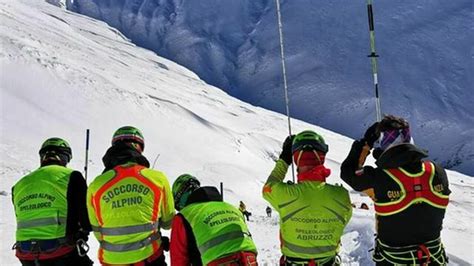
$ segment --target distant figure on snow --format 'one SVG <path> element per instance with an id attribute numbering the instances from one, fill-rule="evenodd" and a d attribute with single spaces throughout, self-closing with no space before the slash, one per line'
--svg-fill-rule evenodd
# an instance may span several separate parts
<path id="1" fill-rule="evenodd" d="M 239 204 L 239 209 L 244 216 L 245 216 L 247 221 L 249 221 L 249 218 L 252 214 L 246 210 L 246 206 L 241 200 Z"/>
<path id="2" fill-rule="evenodd" d="M 369 208 L 367 204 L 366 203 L 362 203 L 360 206 L 360 209 L 369 210 Z"/>
<path id="3" fill-rule="evenodd" d="M 266 210 L 267 217 L 271 217 L 272 209 L 268 206 L 267 205 Z"/>

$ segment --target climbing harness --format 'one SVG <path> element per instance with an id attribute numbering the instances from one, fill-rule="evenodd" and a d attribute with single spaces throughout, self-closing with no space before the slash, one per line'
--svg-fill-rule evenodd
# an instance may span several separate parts
<path id="1" fill-rule="evenodd" d="M 376 246 L 373 253 L 373 260 L 376 262 L 382 262 L 384 261 L 392 263 L 395 265 L 429 265 L 431 261 L 441 265 L 446 265 L 448 261 L 442 244 L 440 238 L 418 245 L 413 245 L 401 247 L 393 247 L 383 243 L 378 239 L 376 239 Z"/>

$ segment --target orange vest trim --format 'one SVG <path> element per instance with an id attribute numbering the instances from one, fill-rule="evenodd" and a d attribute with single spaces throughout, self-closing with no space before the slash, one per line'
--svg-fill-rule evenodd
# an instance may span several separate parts
<path id="1" fill-rule="evenodd" d="M 153 209 L 151 220 L 155 223 L 158 219 L 158 215 L 160 208 L 159 204 L 162 192 L 160 188 L 141 174 L 141 170 L 146 167 L 139 165 L 135 165 L 130 167 L 118 166 L 113 169 L 115 173 L 114 177 L 97 191 L 97 193 L 93 196 L 91 200 L 94 207 L 99 226 L 103 227 L 103 222 L 100 205 L 100 200 L 105 191 L 111 187 L 125 178 L 135 178 L 140 182 L 144 184 L 154 192 L 154 196 Z M 157 252 L 160 248 L 156 240 L 152 242 L 153 252 Z M 103 249 L 99 247 L 99 260 L 103 262 Z M 100 239 L 103 239 L 103 235 L 100 233 Z M 156 233 L 155 229 L 152 233 Z"/>
<path id="2" fill-rule="evenodd" d="M 384 171 L 399 184 L 402 190 L 402 197 L 398 201 L 383 203 L 375 203 L 375 210 L 378 215 L 391 215 L 402 211 L 414 203 L 423 201 L 437 208 L 446 208 L 449 202 L 449 197 L 441 194 L 433 190 L 432 182 L 435 172 L 435 167 L 430 161 L 424 161 L 422 167 L 422 171 L 417 174 L 410 174 L 400 168 L 395 168 L 386 170 Z"/>

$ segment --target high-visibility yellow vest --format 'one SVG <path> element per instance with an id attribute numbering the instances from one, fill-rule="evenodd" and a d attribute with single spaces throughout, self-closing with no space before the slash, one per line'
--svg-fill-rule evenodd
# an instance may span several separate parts
<path id="1" fill-rule="evenodd" d="M 13 200 L 17 222 L 16 241 L 36 240 L 55 239 L 65 237 L 68 211 L 67 202 L 67 192 L 70 176 L 73 171 L 65 167 L 56 165 L 48 165 L 40 168 L 24 177 L 13 186 Z"/>
<path id="2" fill-rule="evenodd" d="M 117 264 L 135 263 L 143 260 L 154 254 L 160 249 L 161 242 L 160 227 L 169 228 L 174 214 L 174 209 L 172 196 L 167 178 L 160 172 L 135 164 L 126 164 L 115 168 L 97 177 L 89 186 L 87 203 L 89 216 L 95 235 L 100 242 L 99 259 L 102 263 Z"/>
<path id="3" fill-rule="evenodd" d="M 280 182 L 272 182 L 263 190 L 263 196 L 279 213 L 280 219 L 281 248 L 283 255 L 289 257 L 308 259 L 327 258 L 335 256 L 339 249 L 339 243 L 345 227 L 352 215 L 352 209 L 348 191 L 342 187 L 316 181 L 307 181 L 291 185 Z"/>
<path id="4" fill-rule="evenodd" d="M 213 201 L 215 202 L 194 203 L 182 208 L 181 213 L 191 226 L 200 252 L 203 266 L 215 260 L 240 251 L 249 251 L 257 254 L 257 251 L 241 213 L 237 208 L 225 202 Z"/>

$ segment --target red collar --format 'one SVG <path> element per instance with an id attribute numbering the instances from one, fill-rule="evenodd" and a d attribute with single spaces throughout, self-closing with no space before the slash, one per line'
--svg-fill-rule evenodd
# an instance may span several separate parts
<path id="1" fill-rule="evenodd" d="M 331 174 L 331 170 L 327 168 L 323 165 L 319 165 L 317 166 L 316 166 L 312 169 L 311 170 L 304 173 L 298 173 L 297 178 L 298 178 L 298 182 L 307 181 L 316 181 L 325 182 L 327 177 Z"/>

